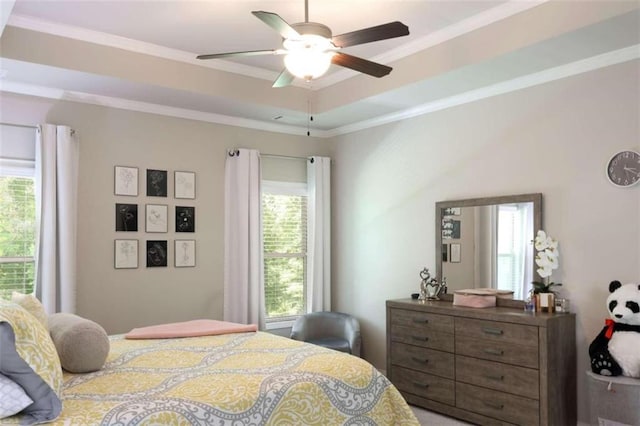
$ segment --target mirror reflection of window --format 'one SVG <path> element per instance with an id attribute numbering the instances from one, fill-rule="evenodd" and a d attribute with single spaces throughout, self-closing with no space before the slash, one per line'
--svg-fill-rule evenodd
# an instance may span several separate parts
<path id="1" fill-rule="evenodd" d="M 514 291 L 514 299 L 524 299 L 529 290 L 533 280 L 531 262 L 533 248 L 529 236 L 534 234 L 533 225 L 533 203 L 519 203 L 517 204 L 503 204 L 497 206 L 497 215 L 496 228 L 497 240 L 495 261 L 496 271 L 495 281 L 497 289 Z"/>

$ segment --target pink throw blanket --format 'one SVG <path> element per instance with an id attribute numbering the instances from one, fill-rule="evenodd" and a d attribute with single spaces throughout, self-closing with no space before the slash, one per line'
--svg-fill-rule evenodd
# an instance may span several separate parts
<path id="1" fill-rule="evenodd" d="M 128 339 L 156 339 L 186 337 L 192 337 L 247 332 L 256 332 L 258 327 L 254 324 L 248 324 L 248 325 L 222 321 L 214 320 L 202 319 L 183 322 L 158 325 L 139 328 L 135 328 L 124 336 Z"/>

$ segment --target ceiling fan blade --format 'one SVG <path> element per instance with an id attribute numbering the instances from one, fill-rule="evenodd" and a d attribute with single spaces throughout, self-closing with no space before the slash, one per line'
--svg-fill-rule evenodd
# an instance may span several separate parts
<path id="1" fill-rule="evenodd" d="M 272 87 L 277 88 L 283 87 L 287 86 L 291 84 L 295 78 L 296 77 L 292 74 L 285 68 L 280 74 L 274 82 Z"/>
<path id="2" fill-rule="evenodd" d="M 212 59 L 230 57 L 242 57 L 264 55 L 276 55 L 285 53 L 285 51 L 278 49 L 280 50 L 262 50 L 250 51 L 232 52 L 213 54 L 206 54 L 195 57 L 202 60 L 207 59 Z"/>
<path id="3" fill-rule="evenodd" d="M 376 77 L 380 78 L 390 73 L 393 67 L 391 67 L 340 52 L 336 52 L 332 59 L 332 63 L 338 65 Z"/>
<path id="4" fill-rule="evenodd" d="M 293 38 L 299 38 L 300 34 L 294 29 L 283 19 L 278 15 L 274 13 L 262 11 L 252 11 L 251 13 L 259 19 L 278 32 L 284 39 Z"/>
<path id="5" fill-rule="evenodd" d="M 407 26 L 398 21 L 388 23 L 334 36 L 332 39 L 333 44 L 337 47 L 345 47 L 398 37 L 409 35 L 409 30 Z"/>

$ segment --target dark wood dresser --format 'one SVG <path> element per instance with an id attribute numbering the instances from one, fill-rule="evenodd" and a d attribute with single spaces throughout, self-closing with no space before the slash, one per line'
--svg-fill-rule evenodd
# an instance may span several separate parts
<path id="1" fill-rule="evenodd" d="M 480 425 L 576 425 L 576 369 L 575 314 L 527 313 L 520 308 L 502 306 L 482 309 L 453 306 L 451 301 L 428 301 L 423 303 L 415 300 L 387 300 L 387 375 L 409 403 Z"/>

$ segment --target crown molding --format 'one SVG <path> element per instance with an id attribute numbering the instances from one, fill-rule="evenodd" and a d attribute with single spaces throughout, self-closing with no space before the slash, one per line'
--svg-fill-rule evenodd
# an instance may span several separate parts
<path id="1" fill-rule="evenodd" d="M 617 64 L 640 59 L 640 45 L 634 45 L 629 47 L 606 53 L 527 75 L 480 88 L 456 95 L 420 105 L 400 111 L 329 130 L 324 137 L 332 137 L 350 133 L 423 115 L 457 106 L 539 85 Z"/>
<path id="2" fill-rule="evenodd" d="M 11 14 L 11 12 L 15 4 L 15 0 L 4 0 L 0 2 L 0 36 L 1 36 Z"/>
<path id="3" fill-rule="evenodd" d="M 223 60 L 208 61 L 196 60 L 196 53 L 179 50 L 111 34 L 53 22 L 19 14 L 14 14 L 9 17 L 7 25 L 29 30 L 125 50 L 157 57 L 270 81 L 274 81 L 278 77 L 279 72 Z M 496 22 L 545 3 L 550 0 L 510 1 L 422 37 L 418 38 L 380 55 L 369 59 L 373 61 L 387 64 L 415 53 L 445 42 L 461 35 L 492 24 Z M 315 81 L 311 88 L 306 82 L 296 79 L 292 85 L 313 90 L 319 90 L 358 75 L 355 71 L 343 69 Z"/>
<path id="4" fill-rule="evenodd" d="M 174 107 L 151 103 L 80 92 L 21 83 L 3 79 L 0 83 L 0 92 L 5 92 L 51 99 L 82 103 L 127 110 L 206 122 L 285 134 L 306 135 L 308 129 L 300 127 L 278 124 L 238 117 Z M 323 131 L 314 130 L 313 137 L 326 137 Z"/>
<path id="5" fill-rule="evenodd" d="M 617 64 L 640 59 L 640 43 L 621 49 L 588 58 L 484 87 L 446 98 L 423 104 L 400 111 L 329 130 L 312 130 L 313 137 L 326 138 L 338 136 L 378 126 L 408 119 L 453 107 L 543 84 Z M 306 135 L 307 129 L 302 127 L 276 124 L 268 122 L 168 106 L 86 93 L 25 84 L 6 80 L 0 80 L 0 92 L 6 92 L 52 99 L 83 103 L 174 117 L 272 132 L 297 135 Z"/>

